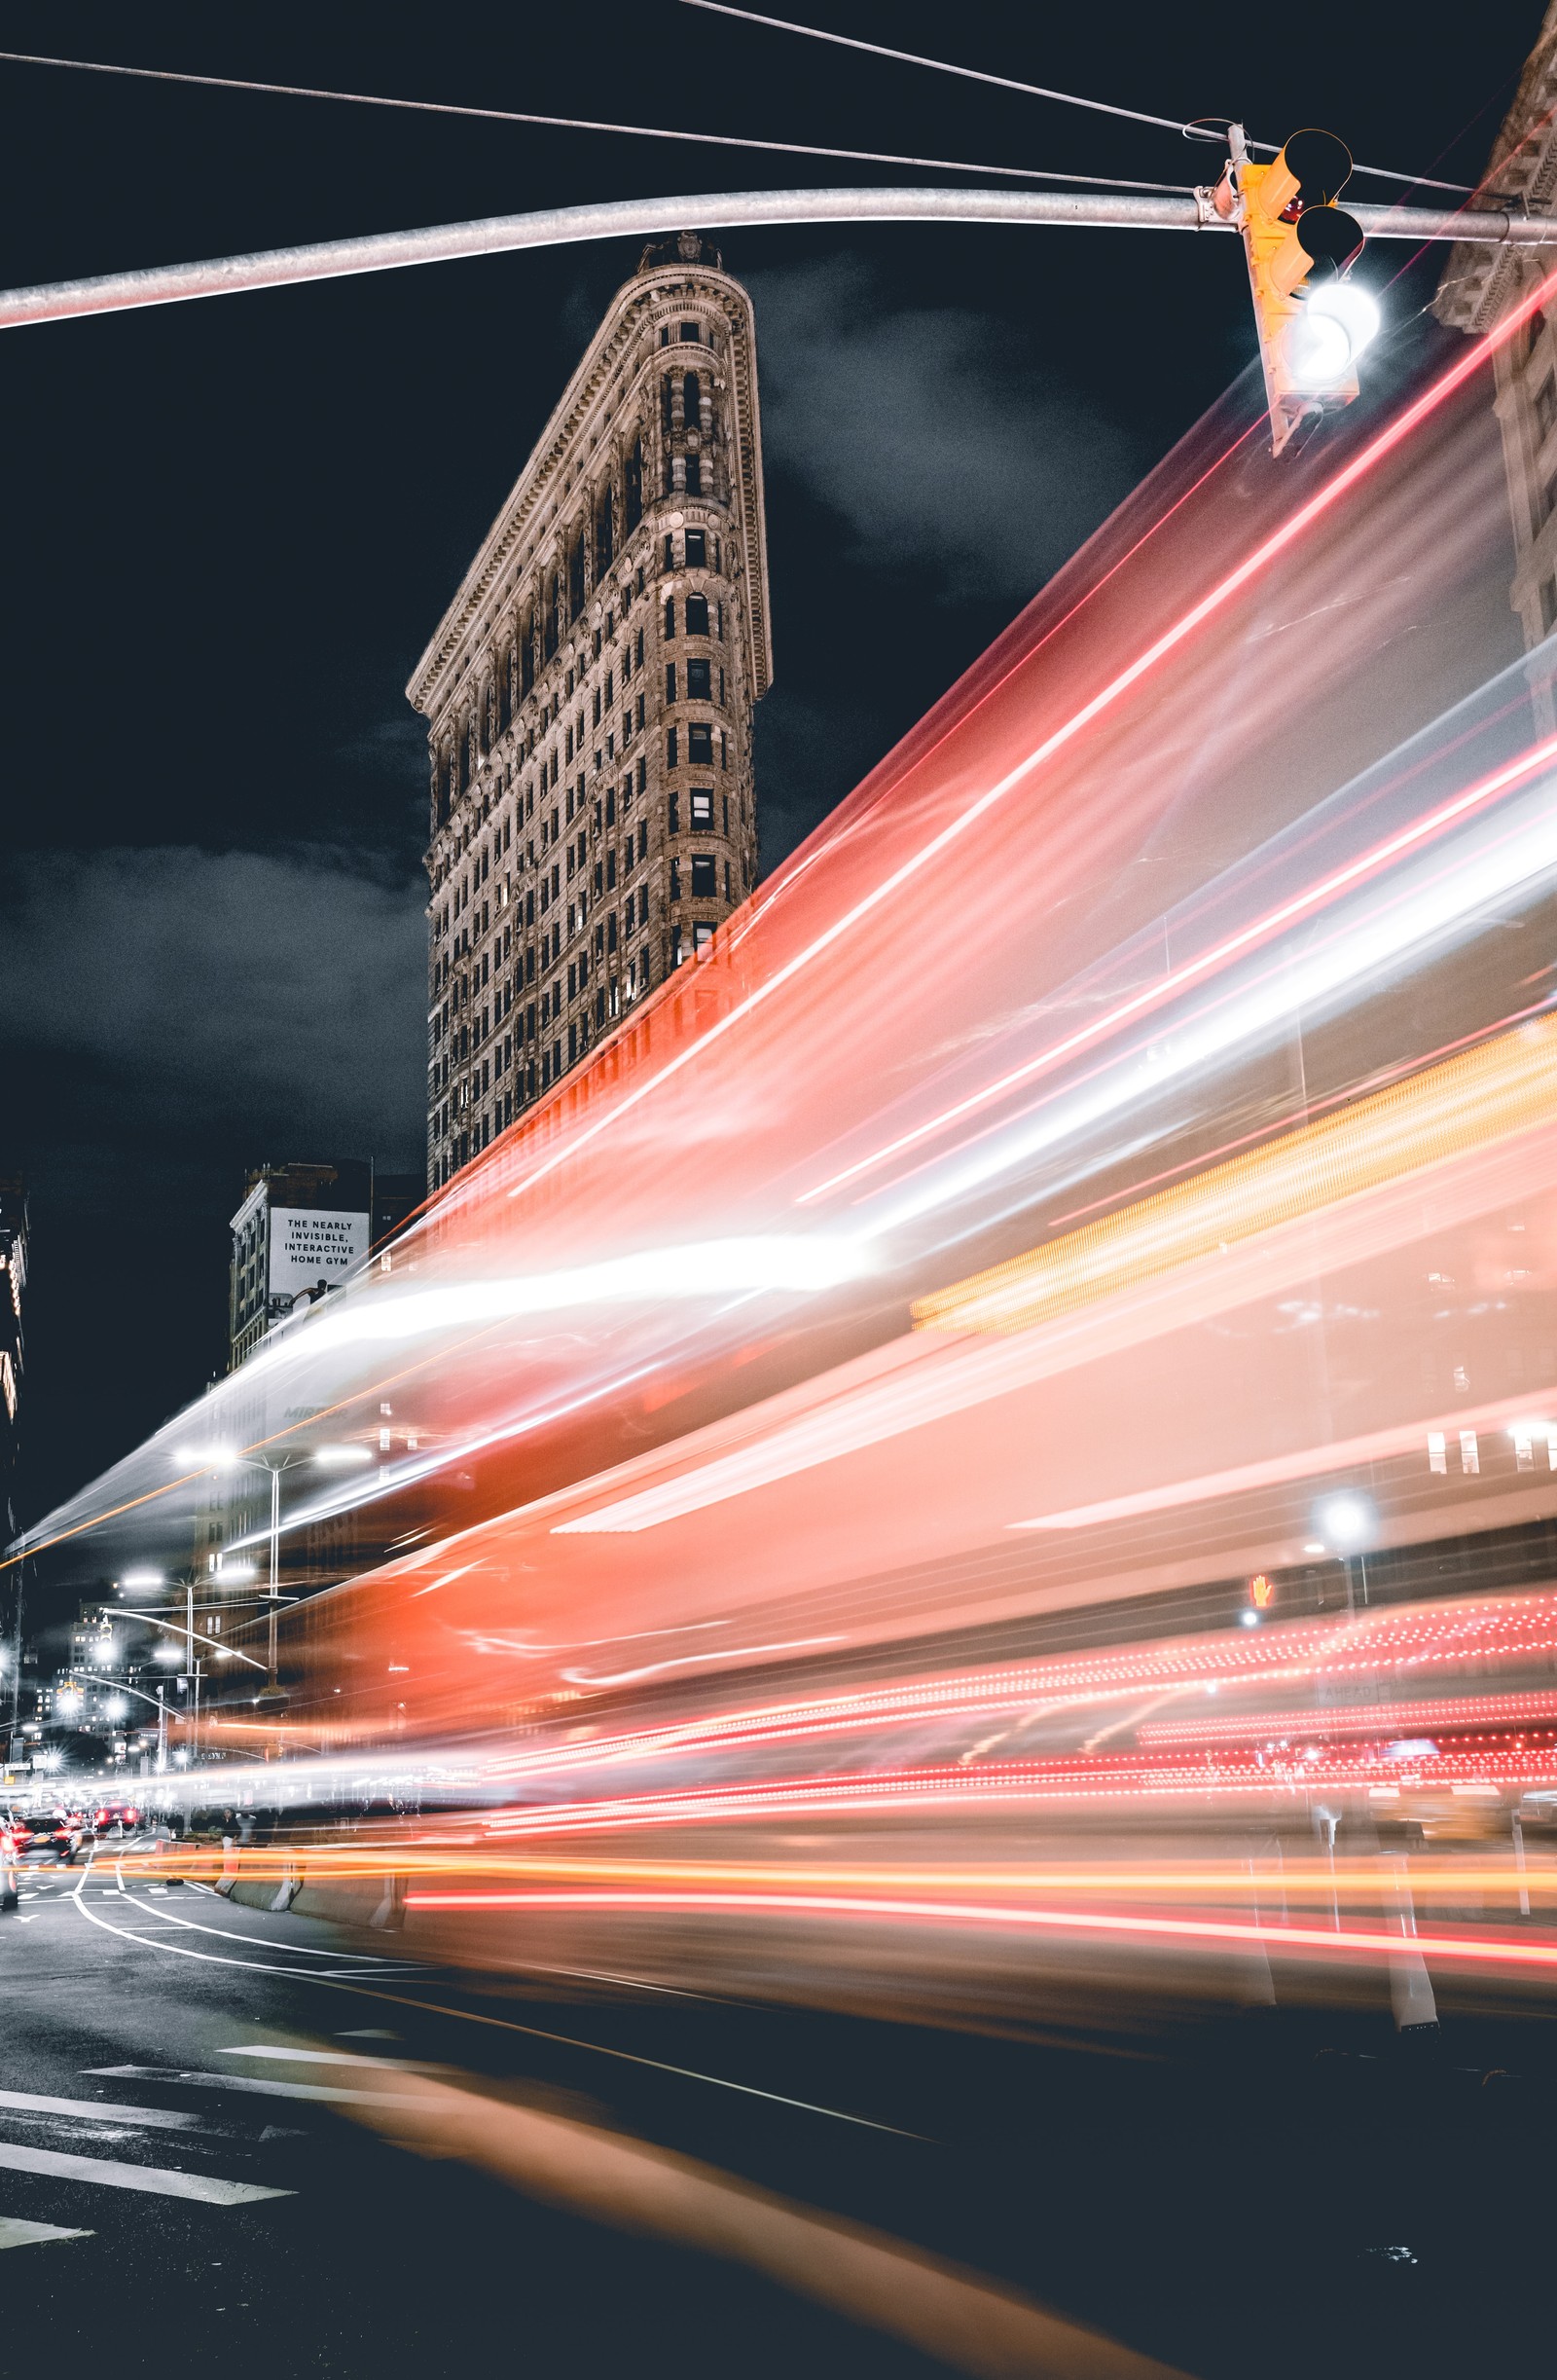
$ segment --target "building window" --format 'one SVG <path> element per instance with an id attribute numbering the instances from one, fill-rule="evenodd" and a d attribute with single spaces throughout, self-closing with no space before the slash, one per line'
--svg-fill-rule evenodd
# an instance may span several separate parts
<path id="1" fill-rule="evenodd" d="M 666 664 L 666 702 L 672 705 L 677 699 L 677 679 L 675 663 L 671 661 Z"/>
<path id="2" fill-rule="evenodd" d="M 697 321 L 682 321 L 679 326 L 679 339 L 682 344 L 702 344 L 702 326 Z"/>
<path id="3" fill-rule="evenodd" d="M 1528 320 L 1525 333 L 1524 353 L 1527 358 L 1535 351 L 1545 332 L 1546 320 L 1543 309 L 1538 309 Z"/>
<path id="4" fill-rule="evenodd" d="M 706 722 L 693 722 L 688 724 L 688 758 L 691 765 L 712 766 L 712 726 Z M 673 739 L 675 730 L 670 731 Z"/>
<path id="5" fill-rule="evenodd" d="M 690 820 L 693 828 L 711 828 L 713 824 L 713 798 L 711 789 L 694 788 L 690 795 Z"/>
<path id="6" fill-rule="evenodd" d="M 678 732 L 676 727 L 672 725 L 667 730 L 667 767 L 673 770 L 678 764 Z"/>
<path id="7" fill-rule="evenodd" d="M 703 568 L 706 567 L 706 534 L 702 529 L 688 529 L 685 532 L 685 562 L 687 568 Z"/>
<path id="8" fill-rule="evenodd" d="M 672 596 L 666 600 L 664 610 L 664 635 L 667 640 L 674 640 L 676 633 L 675 600 Z M 638 657 L 641 663 L 641 650 Z"/>
<path id="9" fill-rule="evenodd" d="M 716 898 L 716 870 L 714 858 L 710 855 L 695 855 L 691 862 L 691 891 L 694 898 Z"/>
<path id="10" fill-rule="evenodd" d="M 596 525 L 596 574 L 597 580 L 612 564 L 614 545 L 614 491 L 608 481 L 600 494 Z"/>
<path id="11" fill-rule="evenodd" d="M 626 459 L 625 474 L 625 529 L 630 535 L 642 519 L 643 450 L 640 437 L 634 443 Z"/>
<path id="12" fill-rule="evenodd" d="M 697 455 L 688 455 L 684 459 L 684 485 L 685 493 L 690 495 L 699 495 L 703 494 L 701 459 Z"/>
<path id="13" fill-rule="evenodd" d="M 670 897 L 673 902 L 681 899 L 681 873 L 679 858 L 672 858 L 670 861 Z"/>
<path id="14" fill-rule="evenodd" d="M 1539 586 L 1539 602 L 1542 632 L 1543 636 L 1549 636 L 1557 625 L 1557 577 L 1548 577 Z"/>
<path id="15" fill-rule="evenodd" d="M 1557 373 L 1548 372 L 1536 392 L 1534 410 L 1538 439 L 1544 440 L 1557 418 Z"/>
<path id="16" fill-rule="evenodd" d="M 709 633 L 709 611 L 708 601 L 705 596 L 693 594 L 686 597 L 685 609 L 685 627 L 687 636 L 706 637 Z"/>
<path id="17" fill-rule="evenodd" d="M 711 700 L 711 664 L 706 658 L 690 658 L 686 665 L 686 678 L 688 699 Z"/>
<path id="18" fill-rule="evenodd" d="M 679 794 L 674 788 L 669 792 L 668 813 L 668 826 L 670 834 L 674 835 L 679 832 Z"/>
<path id="19" fill-rule="evenodd" d="M 581 531 L 572 544 L 568 559 L 568 616 L 570 621 L 576 620 L 583 611 L 585 601 L 585 543 Z"/>
<path id="20" fill-rule="evenodd" d="M 696 923 L 693 928 L 693 946 L 696 953 L 700 956 L 712 947 L 714 936 L 714 928 L 708 923 Z"/>
<path id="21" fill-rule="evenodd" d="M 699 376 L 695 371 L 684 374 L 682 386 L 684 425 L 688 431 L 698 431 L 701 427 L 701 389 Z"/>

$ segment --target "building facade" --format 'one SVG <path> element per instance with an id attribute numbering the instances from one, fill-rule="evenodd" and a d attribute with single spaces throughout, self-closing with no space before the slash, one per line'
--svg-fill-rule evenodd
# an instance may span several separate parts
<path id="1" fill-rule="evenodd" d="M 233 1237 L 230 1270 L 230 1371 L 235 1370 L 272 1328 L 300 1306 L 342 1284 L 366 1258 L 373 1236 L 374 1183 L 372 1166 L 365 1160 L 336 1159 L 251 1168 L 243 1202 L 230 1221 Z"/>
<path id="2" fill-rule="evenodd" d="M 436 1190 L 602 1041 L 655 984 L 702 948 L 757 881 L 751 714 L 772 672 L 754 323 L 749 297 L 706 239 L 685 234 L 650 247 L 609 310 L 408 684 L 409 699 L 427 721 L 430 752 L 428 1187 Z"/>
<path id="3" fill-rule="evenodd" d="M 1554 309 L 1539 309 L 1494 355 L 1495 408 L 1501 430 L 1516 559 L 1509 598 L 1522 622 L 1527 649 L 1539 645 L 1557 627 L 1557 326 Z M 1468 202 L 1549 216 L 1557 200 L 1557 0 L 1552 0 L 1491 157 L 1479 196 Z M 1550 272 L 1550 252 L 1466 244 L 1452 246 L 1432 308 L 1441 321 L 1470 333 L 1486 333 Z M 1550 714 L 1550 679 L 1537 685 L 1537 698 Z"/>

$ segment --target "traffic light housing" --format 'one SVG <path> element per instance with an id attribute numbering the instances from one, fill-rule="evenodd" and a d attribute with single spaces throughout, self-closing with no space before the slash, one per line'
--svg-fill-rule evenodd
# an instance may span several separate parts
<path id="1" fill-rule="evenodd" d="M 1351 402 L 1359 393 L 1354 361 L 1378 326 L 1374 301 L 1345 278 L 1364 243 L 1360 226 L 1334 202 L 1352 173 L 1351 153 L 1338 137 L 1315 128 L 1293 133 L 1272 164 L 1256 165 L 1243 155 L 1240 136 L 1224 182 L 1244 238 L 1272 433 L 1272 453 L 1280 456 L 1301 421 L 1320 409 Z"/>

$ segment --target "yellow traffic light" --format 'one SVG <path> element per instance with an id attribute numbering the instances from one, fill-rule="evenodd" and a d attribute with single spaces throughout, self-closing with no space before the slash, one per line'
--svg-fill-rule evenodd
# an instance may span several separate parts
<path id="1" fill-rule="evenodd" d="M 1280 455 L 1302 420 L 1322 406 L 1350 403 L 1358 393 L 1354 360 L 1377 329 L 1378 311 L 1368 295 L 1343 278 L 1364 244 L 1359 225 L 1334 203 L 1352 171 L 1351 153 L 1336 136 L 1315 128 L 1295 132 L 1270 165 L 1249 162 L 1236 127 L 1227 189 L 1236 201 L 1249 275 L 1275 455 Z"/>

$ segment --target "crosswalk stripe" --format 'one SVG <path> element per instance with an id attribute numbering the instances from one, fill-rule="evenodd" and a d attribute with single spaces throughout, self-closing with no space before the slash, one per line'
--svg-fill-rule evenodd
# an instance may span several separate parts
<path id="1" fill-rule="evenodd" d="M 104 2101 L 85 2102 L 67 2098 L 0 2089 L 0 2108 L 56 2114 L 91 2120 L 164 2129 L 201 2130 L 203 2120 L 197 2114 L 186 2111 L 154 2108 Z"/>
<path id="2" fill-rule="evenodd" d="M 13 2217 L 0 2217 L 0 2251 L 37 2244 L 88 2238 L 95 2235 L 90 2230 L 63 2227 Z"/>
<path id="3" fill-rule="evenodd" d="M 448 2067 L 388 2056 L 293 2047 L 276 2044 L 259 2043 L 222 2047 L 219 2055 L 272 2060 L 285 2063 L 325 2065 L 344 2068 L 353 2067 L 424 2073 L 448 2073 Z"/>
<path id="4" fill-rule="evenodd" d="M 160 2168 L 0 2142 L 0 2168 L 39 2174 L 61 2179 L 174 2197 L 220 2206 L 231 2206 L 297 2194 L 289 2190 Z"/>
<path id="5" fill-rule="evenodd" d="M 122 2066 L 85 2070 L 105 2077 L 149 2080 L 190 2088 L 328 2103 L 417 2106 L 423 2104 L 420 2097 L 319 2084 L 298 2083 L 247 2076 L 221 2075 L 194 2070 L 163 2069 L 138 2066 Z"/>

